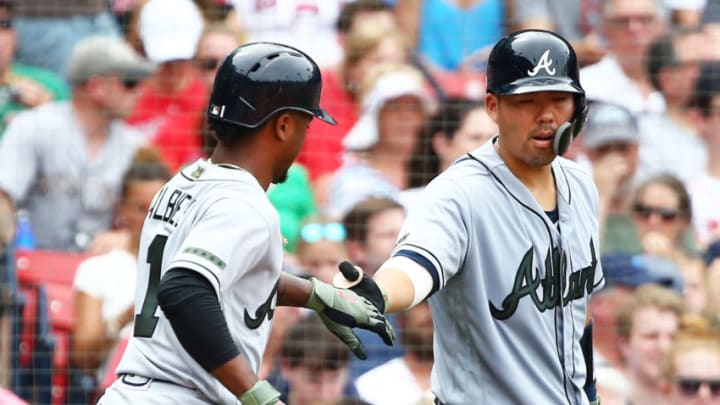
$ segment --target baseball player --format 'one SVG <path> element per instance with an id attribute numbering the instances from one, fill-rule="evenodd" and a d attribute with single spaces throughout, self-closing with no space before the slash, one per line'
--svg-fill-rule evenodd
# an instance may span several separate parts
<path id="1" fill-rule="evenodd" d="M 530 30 L 513 33 L 500 40 L 491 51 L 487 68 L 487 111 L 499 127 L 499 135 L 460 159 L 428 185 L 418 203 L 409 210 L 393 253 L 373 277 L 356 278 L 358 272 L 348 263 L 343 263 L 335 281 L 376 302 L 383 311 L 401 311 L 429 298 L 435 329 L 432 389 L 439 404 L 586 404 L 597 401 L 592 372 L 592 327 L 587 314 L 590 295 L 605 282 L 598 258 L 598 196 L 591 177 L 562 155 L 581 128 L 587 112 L 584 91 L 580 84 L 575 52 L 566 40 L 549 31 Z"/>
<path id="2" fill-rule="evenodd" d="M 372 330 L 381 335 L 387 344 L 393 344 L 393 331 L 374 305 L 351 291 L 338 289 L 314 279 L 306 280 L 282 272 L 282 241 L 278 216 L 265 195 L 269 184 L 283 181 L 303 142 L 308 125 L 313 117 L 334 124 L 333 118 L 319 107 L 321 76 L 317 65 L 305 54 L 291 47 L 269 43 L 253 43 L 236 48 L 223 62 L 216 77 L 207 112 L 209 125 L 219 142 L 209 160 L 201 159 L 183 169 L 155 195 L 142 231 L 135 308 L 134 332 L 117 370 L 119 379 L 105 392 L 99 404 L 279 404 L 279 391 L 256 376 L 267 341 L 276 305 L 303 306 L 315 310 L 328 328 L 345 342 L 359 358 L 365 357 L 365 350 L 350 328 L 355 326 Z"/>

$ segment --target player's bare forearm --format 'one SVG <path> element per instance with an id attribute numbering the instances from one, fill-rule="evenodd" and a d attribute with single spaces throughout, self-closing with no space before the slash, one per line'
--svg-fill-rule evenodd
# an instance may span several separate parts
<path id="1" fill-rule="evenodd" d="M 413 303 L 415 295 L 414 285 L 406 273 L 401 270 L 388 266 L 382 266 L 373 277 L 378 286 L 384 289 L 387 294 L 386 313 L 391 312 L 398 312 L 408 309 Z"/>
<path id="2" fill-rule="evenodd" d="M 229 390 L 238 397 L 252 388 L 259 380 L 250 367 L 243 355 L 241 354 L 232 359 L 211 371 L 211 374 L 216 378 Z"/>
<path id="3" fill-rule="evenodd" d="M 303 307 L 306 303 L 312 291 L 312 284 L 309 280 L 286 273 L 281 273 L 278 286 L 277 305 L 282 306 L 286 306 Z"/>

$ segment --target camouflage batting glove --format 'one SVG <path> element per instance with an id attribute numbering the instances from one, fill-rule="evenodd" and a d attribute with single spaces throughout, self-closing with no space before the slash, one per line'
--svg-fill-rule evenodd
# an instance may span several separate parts
<path id="1" fill-rule="evenodd" d="M 357 327 L 372 331 L 379 335 L 387 345 L 392 346 L 395 338 L 393 330 L 389 323 L 372 302 L 348 289 L 336 288 L 313 277 L 311 279 L 313 287 L 305 307 L 316 311 L 327 328 L 345 343 L 356 356 L 361 359 L 367 359 L 367 353 L 364 345 L 351 329 Z"/>
<path id="2" fill-rule="evenodd" d="M 280 394 L 267 380 L 260 380 L 255 383 L 251 389 L 242 394 L 238 399 L 239 399 L 242 405 L 272 405 L 279 402 Z"/>

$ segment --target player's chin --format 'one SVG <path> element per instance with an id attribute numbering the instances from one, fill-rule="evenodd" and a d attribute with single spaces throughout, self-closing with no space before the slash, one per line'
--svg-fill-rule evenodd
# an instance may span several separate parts
<path id="1" fill-rule="evenodd" d="M 548 149 L 536 149 L 526 155 L 525 160 L 526 164 L 530 166 L 545 166 L 551 163 L 555 159 L 556 155 L 552 149 L 552 148 Z"/>
<path id="2" fill-rule="evenodd" d="M 286 170 L 278 174 L 275 174 L 272 180 L 272 183 L 276 184 L 280 184 L 285 182 L 288 178 L 288 170 Z"/>

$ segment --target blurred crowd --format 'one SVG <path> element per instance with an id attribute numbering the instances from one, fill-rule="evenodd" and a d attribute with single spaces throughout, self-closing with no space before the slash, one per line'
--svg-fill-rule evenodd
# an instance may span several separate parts
<path id="1" fill-rule="evenodd" d="M 205 128 L 205 110 L 216 70 L 228 52 L 247 41 L 277 41 L 297 47 L 320 63 L 323 76 L 322 104 L 338 122 L 337 126 L 310 125 L 305 144 L 285 183 L 272 185 L 267 195 L 279 213 L 285 240 L 285 270 L 331 282 L 340 261 L 348 259 L 372 275 L 393 250 L 404 215 L 418 198 L 418 191 L 461 156 L 493 138 L 498 129 L 484 109 L 484 69 L 490 47 L 508 31 L 536 28 L 557 31 L 575 45 L 581 65 L 580 78 L 591 106 L 587 124 L 566 155 L 593 173 L 600 199 L 601 260 L 607 285 L 592 302 L 598 387 L 603 404 L 720 404 L 720 47 L 720 0 L 0 0 L 0 246 L 86 253 L 75 277 L 75 327 L 71 341 L 71 362 L 101 389 L 113 375 L 113 360 L 132 327 L 138 236 L 153 195 L 180 167 L 210 155 L 215 141 Z M 368 361 L 358 361 L 317 319 L 296 308 L 278 308 L 260 374 L 282 390 L 287 404 L 433 404 L 430 383 L 433 326 L 428 305 L 421 305 L 390 318 L 401 338 L 394 348 L 385 347 L 373 334 L 358 332 L 370 351 Z M 0 386 L 0 403 L 10 403 L 13 394 Z"/>

